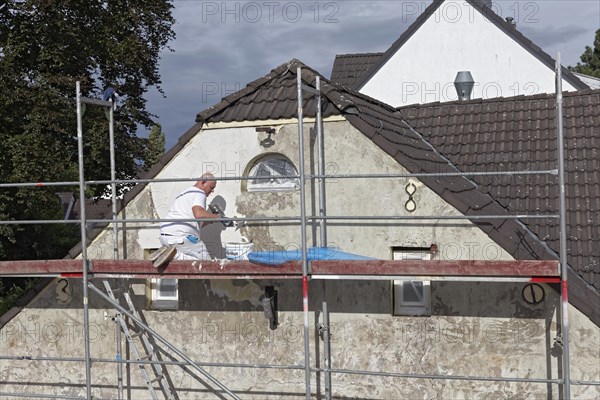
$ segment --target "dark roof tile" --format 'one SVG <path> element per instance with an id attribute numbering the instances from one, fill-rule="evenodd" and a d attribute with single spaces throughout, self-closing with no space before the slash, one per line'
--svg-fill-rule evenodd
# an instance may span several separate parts
<path id="1" fill-rule="evenodd" d="M 371 67 L 384 53 L 362 53 L 360 54 L 348 54 L 336 55 L 334 62 L 330 79 L 332 83 L 336 83 L 344 86 L 351 87 L 355 84 L 362 75 L 368 71 Z"/>

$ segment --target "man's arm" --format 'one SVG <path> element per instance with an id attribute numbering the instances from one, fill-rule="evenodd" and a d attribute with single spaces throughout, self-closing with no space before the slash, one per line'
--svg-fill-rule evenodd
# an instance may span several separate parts
<path id="1" fill-rule="evenodd" d="M 214 214 L 204 209 L 203 207 L 197 205 L 192 207 L 192 211 L 195 219 L 202 219 L 211 218 L 216 219 L 221 218 L 219 214 Z M 206 221 L 202 223 L 202 226 L 205 226 L 212 222 Z"/>

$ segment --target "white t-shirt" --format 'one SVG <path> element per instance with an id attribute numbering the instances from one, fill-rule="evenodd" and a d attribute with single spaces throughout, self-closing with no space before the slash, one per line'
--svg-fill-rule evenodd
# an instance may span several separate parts
<path id="1" fill-rule="evenodd" d="M 192 207 L 199 206 L 206 209 L 206 195 L 204 191 L 194 186 L 192 186 L 178 195 L 174 201 L 165 219 L 194 219 Z M 175 236 L 182 236 L 193 235 L 200 238 L 201 230 L 201 224 L 197 222 L 187 221 L 179 222 L 162 222 L 160 225 L 160 233 Z"/>

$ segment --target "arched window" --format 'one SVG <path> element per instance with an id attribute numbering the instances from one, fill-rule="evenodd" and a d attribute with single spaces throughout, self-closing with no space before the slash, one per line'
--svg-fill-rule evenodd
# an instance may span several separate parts
<path id="1" fill-rule="evenodd" d="M 293 163 L 286 157 L 280 154 L 269 154 L 256 160 L 252 166 L 248 175 L 247 186 L 247 191 L 292 191 L 299 187 L 299 178 L 290 178 L 290 176 L 296 176 L 298 173 Z"/>

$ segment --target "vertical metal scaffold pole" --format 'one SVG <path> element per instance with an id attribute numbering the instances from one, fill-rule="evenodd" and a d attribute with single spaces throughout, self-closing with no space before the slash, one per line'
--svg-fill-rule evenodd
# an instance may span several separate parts
<path id="1" fill-rule="evenodd" d="M 562 362 L 563 374 L 563 399 L 570 400 L 570 366 L 568 304 L 568 279 L 567 256 L 566 212 L 565 174 L 564 157 L 563 109 L 562 84 L 562 76 L 560 52 L 557 55 L 556 67 L 557 125 L 557 146 L 559 177 L 559 201 L 560 233 L 559 239 L 560 243 L 561 287 L 561 332 L 563 348 Z"/>
<path id="2" fill-rule="evenodd" d="M 115 106 L 114 99 L 111 99 L 111 105 L 109 109 L 109 140 L 110 152 L 111 184 L 111 198 L 112 208 L 113 230 L 113 256 L 114 260 L 119 260 L 118 229 L 116 222 L 117 218 L 117 205 L 116 201 L 117 197 L 116 186 L 116 171 L 115 152 L 114 129 L 114 112 Z M 117 363 L 117 381 L 118 400 L 123 399 L 123 363 Z M 118 361 L 122 361 L 122 341 L 121 330 L 119 324 L 115 323 L 115 329 L 117 349 L 117 353 L 116 357 Z"/>
<path id="3" fill-rule="evenodd" d="M 108 137 L 110 149 L 110 170 L 111 190 L 112 215 L 113 223 L 113 259 L 119 260 L 119 231 L 117 225 L 117 185 L 116 183 L 117 177 L 115 157 L 115 103 L 113 98 L 110 105 L 108 115 Z M 123 399 L 123 363 L 117 364 L 117 392 L 119 400 Z M 115 334 L 117 342 L 117 360 L 121 361 L 123 357 L 123 347 L 121 337 L 121 327 L 115 322 Z"/>
<path id="4" fill-rule="evenodd" d="M 322 339 L 324 343 L 324 362 L 325 366 L 324 370 L 325 394 L 325 400 L 332 400 L 331 368 L 331 362 L 330 339 L 330 328 L 329 313 L 326 301 L 322 302 L 323 322 L 323 331 Z"/>
<path id="5" fill-rule="evenodd" d="M 91 387 L 91 371 L 90 348 L 89 325 L 88 290 L 88 270 L 86 226 L 85 199 L 85 187 L 83 157 L 83 139 L 82 116 L 80 86 L 80 82 L 76 81 L 76 88 L 77 127 L 78 151 L 79 185 L 80 205 L 81 248 L 83 276 L 83 301 L 84 323 L 84 343 L 85 355 L 86 377 L 86 392 L 88 400 L 92 398 Z"/>
<path id="6" fill-rule="evenodd" d="M 326 213 L 325 178 L 322 177 L 325 175 L 324 146 L 324 141 L 322 121 L 321 96 L 320 76 L 316 75 L 316 88 L 317 92 L 316 99 L 316 118 L 317 130 L 318 162 L 318 173 L 321 177 L 319 179 L 319 216 L 324 217 Z M 327 240 L 326 219 L 322 218 L 320 221 L 320 247 L 327 247 Z"/>
<path id="7" fill-rule="evenodd" d="M 111 179 L 111 195 L 112 209 L 113 229 L 113 243 L 114 259 L 119 260 L 118 241 L 118 228 L 116 222 L 117 217 L 116 190 L 116 169 L 115 154 L 114 131 L 114 110 L 115 106 L 114 101 L 111 101 L 111 105 L 109 109 L 109 135 L 110 157 Z"/>
<path id="8" fill-rule="evenodd" d="M 310 383 L 311 379 L 310 362 L 309 322 L 308 305 L 308 271 L 307 248 L 306 225 L 306 207 L 305 200 L 306 196 L 305 189 L 304 146 L 303 117 L 303 102 L 302 85 L 301 68 L 297 67 L 298 122 L 299 159 L 300 195 L 301 229 L 302 253 L 302 272 L 303 276 L 302 281 L 304 328 L 305 373 L 306 391 L 306 399 L 310 400 L 311 396 L 311 387 Z"/>

